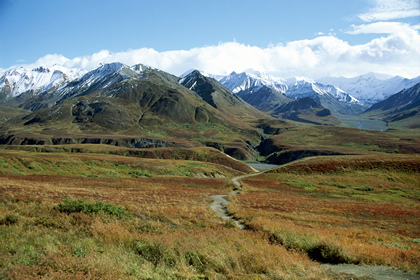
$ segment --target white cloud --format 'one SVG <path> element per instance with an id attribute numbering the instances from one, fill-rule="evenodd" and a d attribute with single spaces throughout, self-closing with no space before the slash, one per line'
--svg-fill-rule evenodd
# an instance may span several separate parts
<path id="1" fill-rule="evenodd" d="M 378 22 L 374 23 L 358 25 L 350 25 L 354 29 L 345 33 L 356 35 L 361 34 L 375 34 L 373 33 L 380 34 L 396 34 L 411 33 L 416 32 L 417 26 L 410 26 L 409 24 L 398 22 Z"/>
<path id="2" fill-rule="evenodd" d="M 49 54 L 40 58 L 36 61 L 35 65 L 50 66 L 57 64 L 62 65 L 68 62 L 70 60 L 62 55 L 56 54 Z"/>
<path id="3" fill-rule="evenodd" d="M 394 75 L 399 75 L 411 78 L 420 75 L 420 36 L 418 31 L 407 25 L 396 23 L 376 23 L 353 27 L 353 34 L 372 33 L 391 33 L 384 37 L 377 38 L 365 44 L 359 45 L 352 45 L 334 36 L 321 36 L 314 39 L 295 41 L 284 44 L 273 45 L 263 48 L 241 44 L 237 42 L 228 42 L 213 46 L 209 46 L 187 50 L 178 50 L 161 52 L 148 48 L 144 48 L 113 53 L 105 49 L 92 55 L 68 59 L 61 55 L 46 55 L 30 66 L 61 64 L 67 67 L 76 67 L 90 70 L 102 63 L 120 62 L 131 66 L 140 63 L 152 66 L 176 75 L 180 75 L 190 69 L 199 69 L 208 73 L 219 74 L 228 74 L 233 71 L 240 72 L 252 69 L 268 73 L 272 75 L 284 78 L 296 76 L 305 76 L 312 79 L 328 76 L 345 76 L 349 77 L 372 72 Z"/>
<path id="4" fill-rule="evenodd" d="M 378 21 L 385 20 L 399 19 L 411 17 L 420 16 L 420 2 L 417 0 L 372 0 L 374 7 L 366 13 L 359 15 L 359 18 L 366 22 Z"/>

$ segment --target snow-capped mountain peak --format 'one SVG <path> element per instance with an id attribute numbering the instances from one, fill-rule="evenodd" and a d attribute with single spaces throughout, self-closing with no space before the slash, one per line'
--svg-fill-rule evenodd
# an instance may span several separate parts
<path id="1" fill-rule="evenodd" d="M 289 84 L 288 91 L 284 94 L 287 96 L 294 99 L 305 97 L 310 97 L 316 100 L 318 98 L 317 95 L 330 95 L 335 99 L 341 102 L 357 104 L 363 105 L 363 103 L 343 90 L 337 87 L 332 85 L 319 83 L 304 77 L 296 77 L 288 80 Z"/>
<path id="2" fill-rule="evenodd" d="M 5 89 L 8 93 L 8 97 L 15 97 L 23 93 L 31 90 L 35 94 L 55 88 L 65 84 L 70 81 L 83 75 L 85 71 L 73 68 L 67 68 L 59 65 L 55 65 L 50 67 L 39 67 L 31 69 L 25 68 L 24 67 L 12 68 L 0 72 L 0 89 Z"/>
<path id="3" fill-rule="evenodd" d="M 298 84 L 304 85 L 309 83 L 310 84 L 314 83 L 314 81 L 306 77 L 300 76 L 299 77 L 295 77 L 287 79 L 286 81 L 287 85 L 291 86 L 296 85 L 300 85 Z"/>
<path id="4" fill-rule="evenodd" d="M 398 76 L 386 79 L 387 76 L 374 73 L 368 73 L 366 74 L 351 78 L 339 77 L 337 78 L 333 77 L 323 78 L 318 80 L 319 83 L 330 84 L 335 86 L 343 90 L 366 104 L 373 104 L 383 100 L 405 88 L 409 88 L 411 87 L 420 81 L 420 76 L 413 79 L 408 79 Z"/>
<path id="5" fill-rule="evenodd" d="M 283 93 L 287 90 L 287 86 L 284 84 L 284 80 L 277 78 L 265 73 L 260 72 L 256 72 L 253 74 L 244 72 L 240 73 L 232 72 L 231 74 L 219 80 L 223 85 L 229 89 L 234 93 L 239 93 L 237 92 L 245 91 L 251 87 L 256 89 L 264 86 L 275 89 L 279 92 Z"/>
<path id="6" fill-rule="evenodd" d="M 74 80 L 61 89 L 60 94 L 63 98 L 67 98 L 72 95 L 72 97 L 86 94 L 95 90 L 105 88 L 122 80 L 131 77 L 139 76 L 139 74 L 147 67 L 143 66 L 137 65 L 130 67 L 124 64 L 117 62 L 113 62 L 115 63 L 104 64 L 90 71 L 78 79 Z"/>
<path id="7" fill-rule="evenodd" d="M 135 72 L 140 75 L 145 71 L 149 69 L 151 69 L 151 67 L 149 66 L 147 66 L 143 64 L 137 64 L 129 68 Z"/>

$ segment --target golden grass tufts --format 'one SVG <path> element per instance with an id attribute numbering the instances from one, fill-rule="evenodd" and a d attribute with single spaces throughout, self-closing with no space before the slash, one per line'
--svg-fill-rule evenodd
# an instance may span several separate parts
<path id="1" fill-rule="evenodd" d="M 330 159 L 322 158 L 296 163 L 272 172 L 242 179 L 243 187 L 238 196 L 229 195 L 228 210 L 244 222 L 249 230 L 240 230 L 225 222 L 213 213 L 209 206 L 212 194 L 228 193 L 230 184 L 228 178 L 198 178 L 182 176 L 160 176 L 136 178 L 92 177 L 50 175 L 20 175 L 14 174 L 0 175 L 0 278 L 9 279 L 339 279 L 337 275 L 325 271 L 318 262 L 348 263 L 391 266 L 409 271 L 417 271 L 420 260 L 417 223 L 420 216 L 418 195 L 417 172 L 397 165 L 370 165 L 376 168 L 349 168 L 362 159 L 366 162 L 391 162 L 393 158 L 384 156 L 373 158 L 359 157 L 331 158 L 335 166 L 346 167 L 346 172 L 295 172 L 305 164 L 313 170 L 319 165 L 325 166 Z M 66 195 L 93 204 L 100 202 L 120 206 L 133 218 L 126 219 L 105 213 L 60 213 L 56 207 Z M 415 162 L 416 157 L 394 157 L 395 162 Z M 181 163 L 183 172 L 196 166 L 186 167 Z"/>
<path id="2" fill-rule="evenodd" d="M 238 218 L 244 221 L 248 228 L 266 233 L 273 244 L 279 244 L 287 248 L 304 252 L 312 259 L 323 262 L 380 265 L 387 265 L 410 271 L 420 272 L 417 265 L 420 261 L 420 245 L 415 241 L 419 234 L 417 222 L 420 217 L 418 179 L 418 155 L 381 155 L 377 157 L 363 156 L 356 156 L 325 158 L 316 158 L 299 162 L 256 176 L 246 178 L 241 181 L 245 187 L 241 194 L 233 199 L 229 209 Z M 333 168 L 325 172 L 326 165 Z M 363 162 L 364 166 L 359 165 Z"/>

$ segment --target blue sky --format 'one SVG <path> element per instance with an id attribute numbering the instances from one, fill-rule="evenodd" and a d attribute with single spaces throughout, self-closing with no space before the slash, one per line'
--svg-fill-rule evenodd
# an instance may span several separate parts
<path id="1" fill-rule="evenodd" d="M 0 0 L 0 68 L 7 68 L 16 65 L 62 64 L 73 67 L 92 68 L 101 63 L 117 60 L 129 64 L 144 63 L 178 75 L 190 68 L 195 68 L 220 74 L 231 71 L 259 70 L 280 76 L 304 75 L 312 77 L 319 75 L 354 75 L 366 72 L 380 72 L 410 76 L 420 75 L 420 70 L 413 62 L 420 62 L 420 49 L 412 45 L 419 43 L 420 5 L 418 0 L 263 0 L 136 0 L 36 0 Z M 342 64 L 340 69 L 334 69 L 333 64 Z M 360 64 L 360 70 L 350 63 Z"/>

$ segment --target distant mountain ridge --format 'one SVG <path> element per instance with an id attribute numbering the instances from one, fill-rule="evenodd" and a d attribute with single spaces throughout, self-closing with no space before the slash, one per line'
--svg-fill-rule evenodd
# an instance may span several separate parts
<path id="1" fill-rule="evenodd" d="M 420 127 L 419 118 L 420 120 L 420 83 L 418 83 L 413 86 L 407 89 L 402 90 L 395 94 L 382 101 L 375 104 L 368 109 L 362 114 L 371 117 L 379 118 L 388 123 L 394 122 L 394 123 L 398 122 L 410 127 Z"/>
<path id="2" fill-rule="evenodd" d="M 231 72 L 233 73 L 220 79 L 219 82 L 234 93 L 256 108 L 265 112 L 269 112 L 278 106 L 291 101 L 292 100 L 288 98 L 283 94 L 286 92 L 287 88 L 283 80 L 275 78 L 266 74 L 258 72 L 257 74 Z"/>
<path id="3" fill-rule="evenodd" d="M 351 78 L 339 77 L 341 78 L 330 77 L 319 79 L 318 82 L 320 83 L 333 85 L 341 89 L 350 94 L 359 100 L 369 105 L 372 105 L 383 100 L 400 91 L 411 87 L 420 82 L 420 76 L 412 79 L 409 79 L 398 76 L 386 79 L 378 78 L 378 75 L 374 73 L 368 73 L 363 75 Z"/>
<path id="4" fill-rule="evenodd" d="M 257 108 L 272 115 L 276 108 L 294 100 L 307 97 L 311 98 L 320 105 L 329 110 L 336 113 L 354 115 L 362 112 L 368 107 L 352 96 L 342 90 L 331 85 L 325 85 L 303 78 L 297 78 L 286 80 L 276 78 L 266 74 L 258 73 L 258 75 L 247 73 L 233 73 L 221 79 L 220 82 L 233 92 L 252 105 Z"/>
<path id="5" fill-rule="evenodd" d="M 237 96 L 259 110 L 275 116 L 279 116 L 280 106 L 301 98 L 309 97 L 333 114 L 355 115 L 362 112 L 375 102 L 381 101 L 391 95 L 420 81 L 420 77 L 413 79 L 406 79 L 398 76 L 390 78 L 383 77 L 370 73 L 353 78 L 325 78 L 314 81 L 305 78 L 283 79 L 259 72 L 247 73 L 239 73 L 233 72 L 227 76 L 213 75 L 221 84 L 233 93 L 224 94 L 224 98 L 230 98 L 232 103 Z M 152 68 L 141 64 L 129 66 L 117 62 L 103 65 L 88 72 L 83 70 L 56 65 L 51 67 L 39 67 L 34 69 L 18 68 L 12 68 L 0 71 L 0 106 L 18 107 L 32 111 L 53 106 L 73 97 L 86 95 L 97 90 L 106 88 L 127 78 L 140 78 L 144 70 Z M 180 80 L 180 84 L 192 90 L 199 84 L 213 84 L 207 90 L 211 90 L 216 87 L 219 94 L 224 91 L 219 85 L 208 83 L 205 80 L 210 78 L 196 70 L 189 70 Z M 215 108 L 214 100 L 217 96 L 202 92 L 201 97 Z M 201 77 L 195 81 L 195 85 L 189 84 L 186 78 L 194 74 L 200 73 Z M 200 91 L 206 90 L 200 85 Z"/>
<path id="6" fill-rule="evenodd" d="M 254 74 L 244 72 L 240 73 L 233 72 L 219 80 L 223 85 L 230 89 L 233 93 L 237 93 L 246 90 L 250 88 L 254 88 L 254 89 L 265 86 L 272 88 L 278 91 L 278 92 L 285 93 L 288 87 L 285 85 L 285 81 L 279 78 L 276 78 L 265 73 L 257 72 Z"/>
<path id="7" fill-rule="evenodd" d="M 309 97 L 316 101 L 317 103 L 330 110 L 341 114 L 352 115 L 360 113 L 364 111 L 368 107 L 352 96 L 346 93 L 340 89 L 335 87 L 331 85 L 326 85 L 315 82 L 309 82 L 305 80 L 296 80 L 294 83 L 289 85 L 288 89 L 285 94 L 287 96 L 296 100 L 297 99 L 305 97 Z"/>

